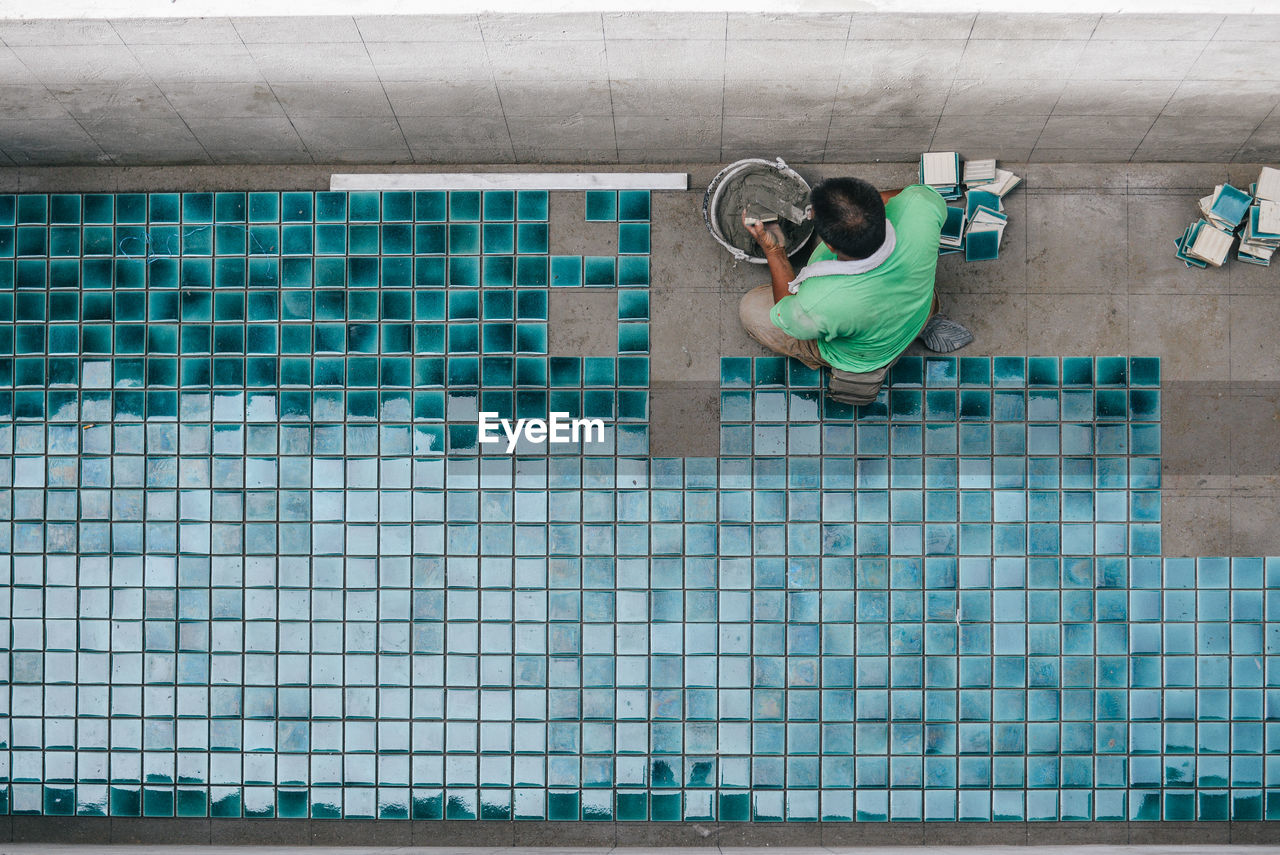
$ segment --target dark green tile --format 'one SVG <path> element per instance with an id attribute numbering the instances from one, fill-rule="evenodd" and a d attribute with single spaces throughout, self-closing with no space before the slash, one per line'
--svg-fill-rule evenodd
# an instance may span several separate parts
<path id="1" fill-rule="evenodd" d="M 181 198 L 179 193 L 152 193 L 148 199 L 148 214 L 150 223 L 177 223 L 181 221 Z M 85 222 L 89 222 L 87 196 L 85 208 L 86 216 Z"/>
<path id="2" fill-rule="evenodd" d="M 278 226 L 256 225 L 249 227 L 247 249 L 248 253 L 252 255 L 276 255 L 280 253 L 280 231 Z"/>
<path id="3" fill-rule="evenodd" d="M 81 197 L 76 194 L 52 194 L 49 200 L 50 213 L 48 221 L 52 224 L 81 224 Z M 0 222 L 0 224 L 9 224 Z"/>
<path id="4" fill-rule="evenodd" d="M 618 331 L 618 353 L 634 353 L 649 352 L 649 332 L 647 323 L 628 322 L 619 324 Z"/>
<path id="5" fill-rule="evenodd" d="M 514 295 L 509 291 L 486 291 L 483 295 L 483 315 L 486 320 L 514 320 L 515 302 Z"/>
<path id="6" fill-rule="evenodd" d="M 115 194 L 85 194 L 83 198 L 83 219 L 85 224 L 110 224 L 115 222 Z"/>
<path id="7" fill-rule="evenodd" d="M 317 287 L 343 287 L 347 285 L 347 260 L 341 257 L 314 258 L 314 282 Z"/>
<path id="8" fill-rule="evenodd" d="M 618 320 L 649 320 L 649 296 L 647 292 L 639 291 L 621 291 L 618 297 Z"/>
<path id="9" fill-rule="evenodd" d="M 49 286 L 54 289 L 63 288 L 70 289 L 80 287 L 80 263 L 74 259 L 54 259 L 49 262 Z"/>
<path id="10" fill-rule="evenodd" d="M 450 324 L 447 331 L 448 341 L 448 349 L 450 353 L 479 353 L 479 324 Z"/>
<path id="11" fill-rule="evenodd" d="M 214 282 L 214 264 L 208 259 L 182 259 L 182 288 L 209 288 Z M 232 276 L 228 283 L 228 276 L 219 275 L 219 285 L 244 285 L 244 259 L 219 259 L 219 265 L 230 264 L 238 266 L 240 272 L 236 283 L 236 276 Z"/>
<path id="12" fill-rule="evenodd" d="M 650 229 L 648 223 L 620 223 L 618 227 L 618 241 L 619 253 L 632 255 L 639 254 L 648 254 L 650 250 Z"/>
<path id="13" fill-rule="evenodd" d="M 250 192 L 248 196 L 248 221 L 252 223 L 272 223 L 279 222 L 281 217 L 280 194 L 273 192 Z"/>
<path id="14" fill-rule="evenodd" d="M 447 217 L 447 193 L 440 191 L 418 191 L 414 193 L 415 215 L 415 220 L 419 222 L 443 222 Z"/>
<path id="15" fill-rule="evenodd" d="M 232 257 L 234 258 L 219 258 L 211 265 L 209 261 L 197 259 L 184 259 L 182 267 L 183 275 L 183 287 L 208 287 L 212 275 L 212 283 L 219 287 L 244 288 L 247 281 L 245 258 Z"/>
<path id="16" fill-rule="evenodd" d="M 341 192 L 317 192 L 315 196 L 315 222 L 320 223 L 345 223 L 347 220 L 348 194 Z"/>
<path id="17" fill-rule="evenodd" d="M 618 219 L 626 221 L 648 221 L 650 217 L 650 190 L 624 190 L 618 192 Z"/>
<path id="18" fill-rule="evenodd" d="M 351 222 L 378 222 L 381 214 L 381 194 L 376 191 L 354 191 L 348 194 L 348 207 L 349 211 L 348 218 Z"/>
<path id="19" fill-rule="evenodd" d="M 544 387 L 548 386 L 547 358 L 542 356 L 521 356 L 516 358 L 516 372 L 515 381 L 517 385 L 523 386 Z"/>
<path id="20" fill-rule="evenodd" d="M 548 370 L 551 385 L 561 387 L 580 385 L 582 378 L 582 359 L 578 357 L 551 357 L 548 361 Z"/>
<path id="21" fill-rule="evenodd" d="M 518 353 L 535 354 L 546 354 L 548 350 L 546 324 L 521 323 L 516 325 L 516 349 Z"/>
<path id="22" fill-rule="evenodd" d="M 202 227 L 184 229 L 181 238 L 181 251 L 184 256 L 197 255 L 211 255 L 213 251 L 213 239 L 214 231 L 211 225 Z"/>
<path id="23" fill-rule="evenodd" d="M 441 288 L 445 286 L 446 280 L 446 266 L 444 257 L 437 258 L 414 258 L 414 286 L 422 288 Z"/>
<path id="24" fill-rule="evenodd" d="M 383 222 L 408 223 L 414 219 L 414 194 L 410 191 L 384 191 L 381 195 L 381 217 Z"/>
<path id="25" fill-rule="evenodd" d="M 483 216 L 485 221 L 510 221 L 515 218 L 516 196 L 515 191 L 506 191 L 496 190 L 483 192 Z"/>
<path id="26" fill-rule="evenodd" d="M 1159 358 L 1143 357 L 1131 357 L 1129 367 L 1129 377 L 1131 385 L 1138 386 L 1158 386 L 1160 382 L 1160 362 Z"/>
<path id="27" fill-rule="evenodd" d="M 548 217 L 548 192 L 543 190 L 529 190 L 527 191 L 519 191 L 517 195 L 517 218 L 522 221 L 545 221 Z"/>
<path id="28" fill-rule="evenodd" d="M 546 223 L 520 223 L 517 228 L 516 246 L 515 251 L 521 254 L 544 254 L 548 252 L 548 228 Z"/>
<path id="29" fill-rule="evenodd" d="M 583 384 L 587 386 L 615 386 L 615 362 L 614 358 L 594 357 L 583 358 Z"/>
<path id="30" fill-rule="evenodd" d="M 598 221 L 615 221 L 618 217 L 618 191 L 594 190 L 587 190 L 585 194 L 585 218 L 587 222 Z"/>
<path id="31" fill-rule="evenodd" d="M 198 224 L 211 223 L 213 218 L 213 193 L 182 193 L 182 219 L 184 223 Z"/>
<path id="32" fill-rule="evenodd" d="M 413 227 L 408 223 L 385 224 L 381 229 L 382 253 L 390 255 L 407 255 L 414 252 L 414 236 Z"/>
<path id="33" fill-rule="evenodd" d="M 347 247 L 348 231 L 345 225 L 328 224 L 315 226 L 315 250 L 317 254 L 335 255 L 347 253 Z"/>
<path id="34" fill-rule="evenodd" d="M 549 275 L 549 264 L 547 258 L 533 258 L 520 256 L 516 258 L 515 277 L 515 284 L 519 287 L 544 287 L 548 285 Z"/>
<path id="35" fill-rule="evenodd" d="M 1128 382 L 1128 360 L 1124 357 L 1101 357 L 1096 360 L 1096 382 L 1098 386 L 1125 386 Z"/>
<path id="36" fill-rule="evenodd" d="M 588 256 L 583 259 L 583 284 L 587 286 L 614 287 L 616 282 L 615 258 L 611 256 Z M 553 257 L 553 270 L 555 260 Z"/>
<path id="37" fill-rule="evenodd" d="M 215 194 L 215 221 L 219 223 L 238 223 L 246 221 L 248 211 L 247 194 L 236 192 L 220 192 Z"/>
<path id="38" fill-rule="evenodd" d="M 645 356 L 619 356 L 617 362 L 618 386 L 649 386 L 649 358 Z"/>
<path id="39" fill-rule="evenodd" d="M 993 357 L 993 384 L 998 387 L 1018 387 L 1026 384 L 1026 364 L 1027 360 L 1023 357 Z"/>
<path id="40" fill-rule="evenodd" d="M 471 223 L 450 224 L 448 228 L 448 250 L 451 255 L 464 254 L 471 255 L 478 254 L 481 250 L 480 225 Z"/>
<path id="41" fill-rule="evenodd" d="M 148 211 L 148 199 L 145 194 L 133 193 L 118 194 L 116 198 L 116 223 L 121 224 L 141 224 L 146 222 Z"/>
<path id="42" fill-rule="evenodd" d="M 991 382 L 991 359 L 987 357 L 960 357 L 959 362 L 959 381 L 962 386 L 989 386 Z"/>
<path id="43" fill-rule="evenodd" d="M 281 194 L 281 218 L 283 222 L 302 223 L 310 223 L 315 221 L 315 197 L 313 193 L 307 192 L 286 192 Z"/>
<path id="44" fill-rule="evenodd" d="M 452 221 L 478 221 L 481 217 L 481 193 L 477 191 L 451 191 L 448 195 L 448 218 Z"/>
<path id="45" fill-rule="evenodd" d="M 486 222 L 483 226 L 482 247 L 484 253 L 507 254 L 515 252 L 514 227 L 508 223 L 490 223 Z"/>
<path id="46" fill-rule="evenodd" d="M 419 254 L 443 254 L 447 251 L 446 228 L 443 224 L 428 224 L 415 226 L 415 252 Z"/>
<path id="47" fill-rule="evenodd" d="M 1059 386 L 1059 367 L 1057 358 L 1041 357 L 1028 357 L 1027 362 L 1027 384 L 1031 386 Z"/>
<path id="48" fill-rule="evenodd" d="M 352 224 L 347 227 L 347 252 L 354 255 L 377 255 L 380 250 L 380 232 L 377 225 L 369 224 Z M 327 228 L 322 226 L 317 229 Z"/>
<path id="49" fill-rule="evenodd" d="M 250 258 L 249 263 L 249 272 L 248 283 L 250 288 L 272 288 L 279 287 L 281 278 L 280 261 L 273 258 Z"/>
<path id="50" fill-rule="evenodd" d="M 33 259 L 21 259 L 16 262 L 15 269 L 15 283 L 17 288 L 47 288 L 47 265 L 45 261 Z"/>
<path id="51" fill-rule="evenodd" d="M 515 283 L 515 260 L 513 256 L 485 256 L 482 261 L 482 276 L 481 283 L 483 287 L 512 287 Z"/>
<path id="52" fill-rule="evenodd" d="M 314 283 L 312 259 L 308 258 L 282 258 L 281 263 L 281 285 L 286 288 L 310 288 Z"/>
<path id="53" fill-rule="evenodd" d="M 48 229 L 44 227 L 27 226 L 18 228 L 16 234 L 16 256 L 21 257 L 38 257 L 48 255 Z"/>
<path id="54" fill-rule="evenodd" d="M 30 224 L 37 225 L 44 225 L 48 224 L 49 208 L 48 197 L 42 194 L 24 194 L 17 197 L 17 214 L 16 221 L 18 225 Z"/>
<path id="55" fill-rule="evenodd" d="M 214 252 L 218 255 L 245 255 L 247 251 L 247 230 L 241 225 L 219 225 L 214 228 Z"/>
<path id="56" fill-rule="evenodd" d="M 1093 386 L 1093 359 L 1086 357 L 1067 357 L 1062 360 L 1062 386 Z"/>

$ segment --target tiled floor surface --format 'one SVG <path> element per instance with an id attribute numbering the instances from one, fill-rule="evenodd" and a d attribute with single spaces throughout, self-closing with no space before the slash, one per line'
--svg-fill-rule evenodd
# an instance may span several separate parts
<path id="1" fill-rule="evenodd" d="M 1280 324 L 1280 271 L 1233 262 L 1219 270 L 1188 270 L 1172 255 L 1172 242 L 1196 216 L 1195 201 L 1224 180 L 1243 187 L 1256 178 L 1258 167 L 1245 164 L 1003 164 L 1026 179 L 1006 201 L 1011 217 L 999 261 L 967 264 L 955 256 L 941 260 L 938 282 L 944 309 L 978 334 L 967 355 L 1148 355 L 1161 357 L 1167 404 L 1163 483 L 1164 550 L 1167 555 L 1266 555 L 1280 550 L 1280 444 L 1271 440 L 1280 410 L 1280 350 L 1273 341 Z M 760 355 L 737 321 L 737 299 L 765 278 L 760 267 L 735 263 L 705 232 L 700 210 L 702 191 L 720 166 L 696 164 L 661 168 L 690 174 L 690 192 L 655 194 L 652 242 L 652 412 L 657 453 L 714 454 L 713 433 L 685 433 L 677 449 L 664 443 L 662 424 L 712 423 L 719 355 Z M 348 167 L 229 167 L 211 168 L 0 170 L 0 192 L 48 192 L 327 188 L 329 171 L 353 171 Z M 606 224 L 586 223 L 569 199 L 552 197 L 552 253 L 608 246 L 616 237 Z M 808 179 L 851 173 L 888 189 L 913 180 L 913 164 L 800 165 Z M 614 343 L 597 338 L 601 325 L 584 323 L 574 342 L 587 355 Z M 586 305 L 563 313 L 603 317 L 612 307 Z M 556 165 L 554 171 L 574 171 L 573 165 Z M 551 323 L 552 337 L 565 326 Z"/>
<path id="2" fill-rule="evenodd" d="M 1263 790 L 1263 725 L 1276 693 L 1263 691 L 1263 614 L 1280 562 L 1157 561 L 1164 555 L 1268 555 L 1274 548 L 1277 355 L 1268 335 L 1280 313 L 1269 269 L 1182 270 L 1171 244 L 1205 189 L 1243 169 L 1036 167 L 1006 204 L 1012 222 L 998 263 L 939 265 L 944 310 L 979 334 L 962 358 L 903 359 L 881 408 L 855 414 L 821 402 L 816 376 L 761 353 L 739 330 L 736 302 L 763 270 L 733 263 L 702 231 L 698 193 L 590 194 L 503 198 L 481 227 L 477 198 L 438 197 L 315 196 L 250 197 L 247 225 L 199 225 L 246 218 L 232 196 L 182 198 L 183 289 L 177 259 L 158 253 L 147 300 L 145 395 L 138 293 L 119 284 L 139 260 L 119 261 L 113 304 L 89 277 L 101 268 L 54 241 L 96 241 L 98 226 L 48 227 L 19 204 L 16 237 L 14 448 L 13 708 L 47 702 L 46 716 L 13 719 L 15 778 L 84 781 L 77 789 L 14 785 L 15 810 L 128 814 L 334 816 L 591 819 L 1259 819 L 1280 814 L 1280 790 Z M 68 590 L 99 619 L 108 569 L 125 592 L 115 595 L 110 737 L 113 786 L 108 797 L 105 751 L 59 752 L 67 735 L 65 680 L 77 629 L 56 620 Z M 477 405 L 542 414 L 549 399 L 621 422 L 603 457 L 472 458 Z M 79 704 L 107 703 L 103 663 L 85 659 Z M 70 287 L 38 300 L 46 238 L 49 276 L 84 276 L 82 301 Z M 893 186 L 909 178 L 909 167 L 827 168 Z M 180 487 L 182 528 L 143 514 L 143 471 L 148 515 Z M 187 787 L 172 788 L 175 709 L 205 729 L 176 728 Z M 116 363 L 42 356 L 46 319 L 50 353 L 112 353 Z M 83 625 L 79 648 L 105 645 L 106 620 Z M 84 723 L 80 747 L 107 749 L 108 730 Z M 534 259 L 529 268 L 502 260 L 514 248 Z M 113 554 L 77 567 L 66 553 Z M 117 213 L 116 241 L 139 220 Z M 245 234 L 283 249 L 244 248 Z M 309 606 L 314 627 L 286 617 Z M 465 459 L 439 460 L 443 443 Z"/>
<path id="3" fill-rule="evenodd" d="M 997 262 L 965 263 L 960 255 L 941 258 L 937 282 L 944 312 L 971 327 L 977 336 L 964 355 L 1128 355 L 1161 357 L 1166 400 L 1163 493 L 1165 555 L 1266 555 L 1280 548 L 1280 445 L 1274 438 L 1280 416 L 1280 270 L 1232 262 L 1221 269 L 1189 270 L 1173 256 L 1173 240 L 1197 215 L 1194 201 L 1225 180 L 1243 187 L 1257 178 L 1257 166 L 1159 165 L 1007 165 L 1026 180 L 1005 201 L 1010 221 Z M 739 295 L 768 279 L 761 266 L 734 263 L 726 252 L 706 238 L 700 212 L 701 191 L 715 170 L 694 169 L 689 194 L 656 194 L 653 248 L 652 368 L 655 444 L 663 443 L 665 418 L 681 424 L 708 399 L 720 356 L 759 354 L 763 350 L 745 336 L 736 317 Z M 827 165 L 801 170 L 809 178 L 848 174 L 863 176 L 885 189 L 914 179 L 911 165 Z M 712 318 L 719 319 L 715 337 L 709 334 Z"/>

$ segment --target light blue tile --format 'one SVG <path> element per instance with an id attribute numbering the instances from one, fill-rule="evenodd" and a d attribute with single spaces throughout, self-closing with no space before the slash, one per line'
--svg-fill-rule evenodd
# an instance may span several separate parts
<path id="1" fill-rule="evenodd" d="M 11 557 L 6 599 L 14 627 L 9 670 L 16 710 L 105 695 L 91 673 L 60 662 L 111 641 L 120 667 L 142 656 L 146 692 L 172 692 L 179 716 L 208 720 L 209 747 L 179 752 L 195 767 L 122 769 L 111 784 L 63 773 L 70 750 L 164 756 L 167 718 L 147 711 L 148 694 L 111 692 L 143 729 L 16 714 L 9 730 L 15 780 L 0 811 L 124 815 L 741 821 L 749 819 L 1259 819 L 1267 812 L 1265 651 L 1274 559 L 1161 560 L 1159 361 L 1142 357 L 904 357 L 876 404 L 854 410 L 821 396 L 821 373 L 777 356 L 722 359 L 719 458 L 649 459 L 648 256 L 547 256 L 546 193 L 526 193 L 218 193 L 0 197 L 0 250 L 16 287 L 0 301 L 0 451 L 9 456 L 0 544 Z M 584 283 L 637 287 L 618 295 L 619 356 L 549 354 L 549 287 Z M 545 418 L 552 410 L 606 421 L 603 440 L 570 448 L 521 440 L 514 458 L 477 440 L 481 410 L 507 418 Z M 649 194 L 604 194 L 622 235 L 648 231 Z M 221 678 L 220 643 L 237 649 L 236 688 Z M 155 259 L 120 254 L 122 242 L 175 247 Z M 71 633 L 56 616 L 72 606 L 79 626 Z M 415 763 L 363 764 L 374 753 Z M 283 615 L 308 613 L 306 633 Z M 377 687 L 350 676 L 377 672 Z"/>

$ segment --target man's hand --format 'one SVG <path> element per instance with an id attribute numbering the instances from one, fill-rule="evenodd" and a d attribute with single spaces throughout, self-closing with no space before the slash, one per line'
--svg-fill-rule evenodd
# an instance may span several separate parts
<path id="1" fill-rule="evenodd" d="M 761 223 L 758 219 L 747 217 L 745 208 L 741 214 L 744 226 L 766 255 L 772 250 L 785 250 L 786 241 L 783 233 L 777 222 Z"/>
<path id="2" fill-rule="evenodd" d="M 776 221 L 765 224 L 756 219 L 747 217 L 745 208 L 741 214 L 744 227 L 761 248 L 764 253 L 770 273 L 773 298 L 775 303 L 789 294 L 788 285 L 795 275 L 785 248 L 786 243 L 784 234 Z"/>

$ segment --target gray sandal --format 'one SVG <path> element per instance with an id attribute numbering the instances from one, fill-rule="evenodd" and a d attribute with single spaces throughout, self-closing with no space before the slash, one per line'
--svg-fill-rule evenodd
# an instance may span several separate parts
<path id="1" fill-rule="evenodd" d="M 935 314 L 928 321 L 918 337 L 924 346 L 930 350 L 940 353 L 949 353 L 964 347 L 974 340 L 973 334 L 964 326 L 939 314 Z"/>

